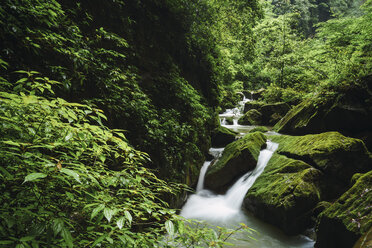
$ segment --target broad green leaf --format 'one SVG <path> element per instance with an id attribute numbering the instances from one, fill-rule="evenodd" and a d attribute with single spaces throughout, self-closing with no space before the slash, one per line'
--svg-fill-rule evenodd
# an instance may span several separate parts
<path id="1" fill-rule="evenodd" d="M 81 183 L 79 174 L 76 172 L 72 170 L 64 168 L 63 168 L 59 171 L 65 174 L 73 177 L 74 179 L 80 183 Z"/>
<path id="2" fill-rule="evenodd" d="M 119 229 L 123 229 L 122 228 L 124 225 L 125 218 L 124 217 L 120 217 L 117 221 L 117 223 L 116 223 L 119 228 Z"/>
<path id="3" fill-rule="evenodd" d="M 35 236 L 27 236 L 20 238 L 20 241 L 23 242 L 31 241 L 31 240 L 35 239 Z"/>
<path id="4" fill-rule="evenodd" d="M 167 231 L 170 236 L 173 236 L 175 231 L 173 222 L 171 220 L 167 220 L 165 223 L 165 227 Z"/>
<path id="5" fill-rule="evenodd" d="M 107 236 L 107 234 L 103 234 L 103 235 L 96 239 L 94 243 L 93 243 L 91 247 L 94 247 L 95 246 L 104 240 Z"/>
<path id="6" fill-rule="evenodd" d="M 92 219 L 101 211 L 105 208 L 105 205 L 103 204 L 101 204 L 93 210 L 91 215 L 91 219 Z"/>
<path id="7" fill-rule="evenodd" d="M 103 155 L 100 155 L 98 156 L 100 160 L 104 163 L 106 159 L 107 158 Z"/>
<path id="8" fill-rule="evenodd" d="M 2 142 L 9 145 L 20 147 L 20 144 L 16 142 L 9 140 L 5 141 L 0 141 Z"/>
<path id="9" fill-rule="evenodd" d="M 66 135 L 65 140 L 66 141 L 70 140 L 73 136 L 73 133 L 70 132 Z"/>
<path id="10" fill-rule="evenodd" d="M 125 210 L 124 213 L 125 216 L 129 223 L 130 225 L 132 222 L 132 216 L 129 211 Z"/>
<path id="11" fill-rule="evenodd" d="M 15 241 L 7 240 L 0 240 L 0 245 L 4 245 L 13 244 L 14 242 Z"/>
<path id="12" fill-rule="evenodd" d="M 69 230 L 65 228 L 63 228 L 61 234 L 62 237 L 65 241 L 68 247 L 71 248 L 73 247 L 73 240 L 71 234 Z"/>
<path id="13" fill-rule="evenodd" d="M 52 229 L 54 233 L 54 235 L 56 235 L 61 232 L 64 226 L 64 223 L 62 219 L 54 219 L 52 225 Z"/>
<path id="14" fill-rule="evenodd" d="M 113 209 L 107 208 L 105 208 L 104 211 L 104 215 L 108 221 L 109 222 L 110 222 L 112 217 L 113 217 L 114 213 L 115 213 Z"/>
<path id="15" fill-rule="evenodd" d="M 25 179 L 23 183 L 30 181 L 32 181 L 43 178 L 47 177 L 47 175 L 43 173 L 32 173 L 28 175 L 25 178 Z"/>

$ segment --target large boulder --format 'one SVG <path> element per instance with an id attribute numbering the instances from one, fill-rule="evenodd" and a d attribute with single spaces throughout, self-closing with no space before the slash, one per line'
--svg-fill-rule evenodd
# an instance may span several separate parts
<path id="1" fill-rule="evenodd" d="M 255 109 L 257 110 L 264 105 L 266 104 L 264 102 L 256 101 L 249 101 L 247 102 L 246 102 L 244 106 L 244 110 L 243 112 L 245 113 L 249 111 L 250 110 Z"/>
<path id="2" fill-rule="evenodd" d="M 255 109 L 251 109 L 241 117 L 239 118 L 238 123 L 238 124 L 243 125 L 261 125 L 262 123 L 262 114 L 258 111 Z"/>
<path id="3" fill-rule="evenodd" d="M 355 184 L 334 203 L 320 214 L 318 220 L 316 231 L 317 235 L 317 239 L 315 247 L 321 248 L 352 247 L 361 236 L 368 233 L 372 226 L 372 171 L 371 171 L 359 177 Z M 361 246 L 365 248 L 369 246 Z"/>
<path id="4" fill-rule="evenodd" d="M 278 135 L 269 137 L 272 141 L 280 144 L 264 171 L 259 177 L 248 192 L 244 201 L 244 207 L 266 221 L 279 227 L 288 234 L 299 234 L 312 224 L 312 217 L 318 215 L 323 209 L 324 204 L 319 205 L 318 203 L 325 200 L 329 201 L 339 197 L 348 189 L 350 181 L 355 173 L 364 173 L 371 170 L 372 162 L 371 154 L 367 150 L 362 141 L 344 136 L 337 132 L 329 132 L 316 135 L 296 136 Z"/>
<path id="5" fill-rule="evenodd" d="M 242 175 L 255 168 L 260 151 L 266 144 L 266 137 L 260 132 L 254 132 L 246 135 L 242 138 L 226 146 L 220 158 L 208 168 L 205 180 L 205 188 L 219 192 L 223 192 Z"/>
<path id="6" fill-rule="evenodd" d="M 265 125 L 272 126 L 278 122 L 290 109 L 290 107 L 287 103 L 281 102 L 276 103 L 272 104 L 266 104 L 262 102 L 255 101 L 251 101 L 246 103 L 244 107 L 244 116 L 240 117 L 239 124 L 246 125 Z"/>
<path id="7" fill-rule="evenodd" d="M 337 132 L 327 132 L 319 134 L 300 136 L 290 136 L 284 135 L 272 137 L 273 141 L 280 143 L 280 145 L 277 152 L 288 157 L 304 161 L 330 176 L 348 184 L 352 176 L 356 173 L 365 173 L 372 169 L 372 157 L 361 140 L 347 137 Z"/>
<path id="8" fill-rule="evenodd" d="M 252 100 L 258 100 L 262 98 L 263 94 L 265 91 L 264 87 L 263 89 L 262 87 L 261 89 L 251 92 Z"/>
<path id="9" fill-rule="evenodd" d="M 262 106 L 259 108 L 259 112 L 261 112 L 262 116 L 262 124 L 264 125 L 268 125 L 272 126 L 278 122 L 282 117 L 286 115 L 286 113 L 290 110 L 290 106 L 287 103 L 281 102 L 277 103 L 271 104 L 266 104 Z"/>
<path id="10" fill-rule="evenodd" d="M 214 130 L 213 131 L 211 137 L 211 143 L 212 147 L 223 147 L 230 143 L 234 141 L 237 134 L 237 133 L 225 127 L 220 126 Z"/>
<path id="11" fill-rule="evenodd" d="M 371 89 L 364 85 L 350 86 L 343 91 L 338 93 L 335 97 L 327 97 L 308 99 L 304 101 L 295 107 L 283 118 L 275 125 L 274 129 L 278 132 L 288 134 L 301 135 L 311 133 L 319 133 L 329 131 L 338 131 L 346 135 L 357 137 L 359 137 L 362 132 L 366 139 L 370 139 L 370 135 L 365 135 L 372 132 L 372 96 Z"/>
<path id="12" fill-rule="evenodd" d="M 249 190 L 244 201 L 244 207 L 252 212 L 260 218 L 278 227 L 286 233 L 292 235 L 300 233 L 311 225 L 311 211 L 321 199 L 320 183 L 322 178 L 322 172 L 314 168 L 308 164 L 302 161 L 293 159 L 274 153 L 264 171 Z"/>

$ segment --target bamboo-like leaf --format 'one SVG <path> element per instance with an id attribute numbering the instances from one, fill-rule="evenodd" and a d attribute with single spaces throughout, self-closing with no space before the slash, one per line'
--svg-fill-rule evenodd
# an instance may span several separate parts
<path id="1" fill-rule="evenodd" d="M 167 220 L 165 223 L 165 227 L 169 235 L 172 236 L 174 235 L 175 231 L 173 222 L 171 220 Z"/>
<path id="2" fill-rule="evenodd" d="M 73 239 L 69 230 L 65 228 L 63 228 L 61 234 L 61 235 L 65 241 L 68 247 L 71 248 L 73 247 Z"/>
<path id="3" fill-rule="evenodd" d="M 104 215 L 108 221 L 109 222 L 110 222 L 114 214 L 114 210 L 113 210 L 109 208 L 105 208 L 104 211 Z"/>
<path id="4" fill-rule="evenodd" d="M 126 210 L 125 212 L 124 210 L 124 214 L 130 225 L 132 222 L 132 216 L 129 211 Z"/>
<path id="5" fill-rule="evenodd" d="M 120 230 L 121 228 L 122 230 L 123 225 L 124 227 L 125 218 L 124 217 L 120 217 L 117 221 L 117 223 L 116 223 Z"/>
<path id="6" fill-rule="evenodd" d="M 30 181 L 35 181 L 35 180 L 47 177 L 47 175 L 43 173 L 32 173 L 28 175 L 25 178 L 25 179 L 23 183 Z"/>
<path id="7" fill-rule="evenodd" d="M 93 210 L 91 215 L 91 219 L 92 219 L 101 211 L 105 208 L 105 205 L 101 204 Z"/>
<path id="8" fill-rule="evenodd" d="M 79 174 L 76 172 L 72 170 L 64 168 L 63 168 L 59 171 L 65 174 L 73 177 L 74 179 L 80 183 L 81 183 Z"/>

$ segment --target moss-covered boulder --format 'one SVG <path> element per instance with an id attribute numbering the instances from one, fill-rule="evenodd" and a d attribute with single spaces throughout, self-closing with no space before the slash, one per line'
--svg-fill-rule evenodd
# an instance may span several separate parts
<path id="1" fill-rule="evenodd" d="M 278 132 L 288 134 L 302 135 L 312 133 L 319 133 L 329 131 L 338 131 L 346 135 L 351 135 L 355 136 L 358 134 L 372 131 L 372 110 L 371 106 L 372 102 L 372 92 L 365 86 L 361 85 L 346 89 L 345 92 L 339 92 L 337 96 L 333 97 L 320 97 L 313 99 L 307 99 L 289 111 L 285 117 L 275 125 L 274 129 Z"/>
<path id="2" fill-rule="evenodd" d="M 372 247 L 372 227 L 371 227 L 368 232 L 367 232 L 360 237 L 358 241 L 357 241 L 353 247 L 354 248 L 368 248 Z"/>
<path id="3" fill-rule="evenodd" d="M 218 192 L 222 192 L 224 191 L 241 176 L 247 172 L 255 168 L 260 151 L 266 144 L 266 137 L 260 132 L 254 132 L 246 135 L 242 138 L 226 146 L 220 158 L 210 166 L 207 172 L 205 180 L 205 188 Z"/>
<path id="4" fill-rule="evenodd" d="M 282 117 L 286 115 L 286 113 L 290 110 L 290 106 L 287 103 L 281 102 L 277 103 L 271 104 L 266 104 L 260 107 L 259 111 L 262 115 L 262 121 L 263 125 L 268 125 L 272 126 L 278 122 Z"/>
<path id="5" fill-rule="evenodd" d="M 372 157 L 362 141 L 357 139 L 346 137 L 337 132 L 328 132 L 319 134 L 300 136 L 289 136 L 285 135 L 277 136 L 273 136 L 272 140 L 280 144 L 277 152 L 288 157 L 304 161 L 328 175 L 347 184 L 349 184 L 351 177 L 356 173 L 362 173 L 367 172 L 372 169 Z"/>
<path id="6" fill-rule="evenodd" d="M 237 133 L 225 127 L 220 126 L 214 130 L 213 131 L 211 137 L 211 143 L 212 147 L 223 147 L 230 143 L 234 141 L 237 134 Z"/>
<path id="7" fill-rule="evenodd" d="M 317 133 L 325 131 L 324 124 L 322 120 L 323 115 L 322 110 L 319 110 L 318 105 L 311 100 L 306 100 L 301 103 L 293 108 L 274 126 L 274 130 L 281 133 L 290 134 L 300 135 L 310 133 Z"/>
<path id="8" fill-rule="evenodd" d="M 246 102 L 244 106 L 244 110 L 243 112 L 245 113 L 249 111 L 250 110 L 255 109 L 257 110 L 264 105 L 266 104 L 264 102 L 256 101 L 249 101 L 247 102 Z"/>
<path id="9" fill-rule="evenodd" d="M 233 117 L 226 117 L 225 119 L 225 123 L 228 125 L 233 125 L 234 121 Z"/>
<path id="10" fill-rule="evenodd" d="M 238 123 L 238 124 L 243 125 L 261 125 L 262 121 L 262 114 L 258 111 L 255 109 L 251 109 L 241 117 L 239 118 Z"/>
<path id="11" fill-rule="evenodd" d="M 300 233 L 308 227 L 311 223 L 311 211 L 321 199 L 321 195 L 320 184 L 322 176 L 322 172 L 314 168 L 310 165 L 302 161 L 289 158 L 279 154 L 274 153 L 264 171 L 249 190 L 244 201 L 244 207 L 252 212 L 257 216 L 267 222 L 279 227 L 287 234 L 296 234 Z"/>
<path id="12" fill-rule="evenodd" d="M 317 235 L 317 241 L 315 247 L 321 248 L 352 247 L 360 237 L 368 232 L 372 226 L 372 171 L 371 171 L 359 177 L 355 184 L 334 203 L 320 214 L 318 220 L 316 231 Z"/>
<path id="13" fill-rule="evenodd" d="M 252 99 L 254 100 L 258 100 L 262 98 L 263 94 L 265 91 L 264 87 L 263 89 L 262 87 L 261 89 L 251 92 Z"/>
<path id="14" fill-rule="evenodd" d="M 264 133 L 269 131 L 269 129 L 265 126 L 256 126 L 258 127 L 254 127 L 251 131 L 250 129 L 249 133 L 258 132 L 256 131 L 262 132 Z"/>
<path id="15" fill-rule="evenodd" d="M 242 125 L 267 125 L 272 126 L 275 124 L 290 110 L 290 106 L 286 103 L 282 102 L 271 104 L 266 104 L 262 102 L 256 101 L 251 101 L 246 103 L 244 107 L 244 111 L 245 115 L 241 119 L 240 121 Z M 259 114 L 259 118 L 255 117 Z M 251 113 L 247 115 L 248 111 Z"/>

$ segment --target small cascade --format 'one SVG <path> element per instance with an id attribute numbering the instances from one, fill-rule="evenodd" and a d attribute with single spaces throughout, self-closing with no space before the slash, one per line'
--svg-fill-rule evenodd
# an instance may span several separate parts
<path id="1" fill-rule="evenodd" d="M 252 171 L 247 173 L 238 180 L 227 192 L 225 196 L 227 203 L 232 207 L 241 206 L 244 199 L 246 193 L 251 187 L 260 174 L 261 174 L 275 151 L 278 147 L 278 144 L 273 142 L 267 141 L 267 148 L 261 151 L 259 155 L 257 164 L 256 168 Z"/>
<path id="2" fill-rule="evenodd" d="M 198 182 L 197 186 L 196 191 L 199 192 L 203 189 L 204 185 L 204 180 L 206 172 L 210 165 L 213 161 L 205 161 L 200 171 Z M 210 154 L 214 157 L 214 160 L 218 159 L 221 156 L 224 149 L 225 148 L 210 148 L 209 153 Z"/>
<path id="3" fill-rule="evenodd" d="M 208 168 L 212 161 L 205 161 L 200 171 L 198 182 L 196 190 L 197 193 L 201 191 L 203 189 L 204 185 L 204 180 L 206 172 Z"/>
<path id="4" fill-rule="evenodd" d="M 237 93 L 243 95 L 243 99 L 240 101 L 236 107 L 232 109 L 228 109 L 223 113 L 219 115 L 220 119 L 221 126 L 223 126 L 240 133 L 245 133 L 254 127 L 245 126 L 237 124 L 239 119 L 242 115 L 243 117 L 245 103 L 249 101 L 251 101 L 251 99 L 247 98 L 243 93 L 239 92 Z M 230 125 L 227 123 L 226 118 L 232 118 L 233 123 Z"/>
<path id="5" fill-rule="evenodd" d="M 208 167 L 211 162 L 205 162 L 201 170 L 198 183 L 197 194 L 191 195 L 181 211 L 180 215 L 189 218 L 193 218 L 218 222 L 225 222 L 231 220 L 235 220 L 243 215 L 241 209 L 242 203 L 247 192 L 257 178 L 263 171 L 273 153 L 279 145 L 268 141 L 267 144 L 267 149 L 262 150 L 258 158 L 258 162 L 256 168 L 252 171 L 245 174 L 229 189 L 225 195 L 216 195 L 207 190 L 203 189 L 204 177 Z"/>

